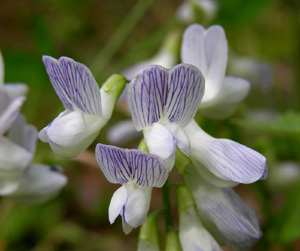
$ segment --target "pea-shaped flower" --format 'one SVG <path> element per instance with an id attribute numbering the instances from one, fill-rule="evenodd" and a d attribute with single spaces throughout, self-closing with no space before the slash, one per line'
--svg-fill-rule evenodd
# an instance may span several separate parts
<path id="1" fill-rule="evenodd" d="M 201 113 L 210 118 L 221 119 L 227 117 L 233 113 L 240 102 L 242 100 L 247 96 L 250 86 L 249 82 L 240 78 L 232 76 L 225 76 L 226 67 L 227 65 L 228 50 L 226 37 L 223 28 L 217 25 L 209 27 L 206 31 L 200 24 L 193 24 L 186 29 L 184 33 L 181 50 L 181 56 L 182 62 L 194 65 L 200 69 L 204 76 L 206 84 L 205 92 L 201 103 L 199 107 Z"/>
<path id="2" fill-rule="evenodd" d="M 190 152 L 190 145 L 189 140 L 182 128 L 189 124 L 192 120 L 197 110 L 202 98 L 204 91 L 204 79 L 199 69 L 194 66 L 186 64 L 179 64 L 169 70 L 161 66 L 156 65 L 144 67 L 130 83 L 128 93 L 128 97 L 133 123 L 138 131 L 143 130 L 146 143 L 150 152 L 159 156 L 164 160 L 168 160 L 170 169 L 174 163 L 174 153 L 177 145 L 187 156 Z"/>
<path id="3" fill-rule="evenodd" d="M 122 184 L 122 186 L 114 193 L 109 206 L 109 220 L 112 225 L 119 214 L 122 217 L 123 229 L 125 233 L 129 233 L 132 229 L 137 227 L 144 223 L 146 220 L 149 209 L 151 197 L 152 187 L 162 187 L 164 184 L 169 174 L 169 170 L 165 162 L 158 156 L 138 150 L 130 150 L 102 144 L 97 144 L 96 149 L 96 159 L 104 175 L 109 182 Z"/>
<path id="4" fill-rule="evenodd" d="M 48 56 L 44 56 L 43 60 L 51 82 L 56 92 L 63 104 L 66 110 L 59 115 L 55 120 L 39 132 L 39 137 L 43 142 L 48 142 L 54 153 L 62 157 L 69 158 L 75 157 L 83 151 L 94 141 L 100 130 L 107 122 L 110 118 L 112 114 L 114 106 L 120 94 L 124 87 L 126 81 L 124 77 L 120 75 L 114 75 L 110 77 L 100 90 L 98 85 L 89 69 L 84 65 L 66 57 L 62 57 L 57 60 Z"/>

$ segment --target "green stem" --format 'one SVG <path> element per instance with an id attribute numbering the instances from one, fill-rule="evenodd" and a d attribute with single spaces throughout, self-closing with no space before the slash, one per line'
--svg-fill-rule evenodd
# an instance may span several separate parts
<path id="1" fill-rule="evenodd" d="M 174 230 L 173 225 L 171 210 L 171 206 L 169 192 L 169 184 L 167 180 L 166 182 L 162 189 L 163 198 L 164 212 L 165 220 L 165 224 L 167 232 L 172 231 Z"/>
<path id="2" fill-rule="evenodd" d="M 93 62 L 90 67 L 96 79 L 100 76 L 105 67 L 123 43 L 133 29 L 153 2 L 153 0 L 138 0 L 137 2 L 125 19 L 117 29 L 113 36 L 111 38 L 98 54 Z"/>

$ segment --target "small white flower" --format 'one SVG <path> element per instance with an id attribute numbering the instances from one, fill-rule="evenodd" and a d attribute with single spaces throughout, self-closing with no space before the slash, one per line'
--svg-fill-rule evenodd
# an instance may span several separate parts
<path id="1" fill-rule="evenodd" d="M 168 168 L 164 161 L 160 158 L 158 156 L 137 150 L 130 150 L 101 144 L 97 144 L 96 149 L 96 159 L 103 173 L 109 182 L 123 184 L 113 195 L 109 207 L 109 220 L 111 225 L 120 214 L 122 218 L 123 230 L 127 234 L 134 228 L 138 227 L 146 221 L 147 215 L 149 210 L 152 188 L 153 187 L 162 187 L 167 179 L 169 172 Z"/>
<path id="2" fill-rule="evenodd" d="M 128 97 L 133 123 L 138 131 L 143 130 L 146 143 L 150 152 L 159 156 L 163 159 L 168 161 L 170 169 L 174 166 L 174 156 L 176 145 L 187 155 L 189 155 L 190 149 L 189 141 L 182 128 L 190 123 L 194 116 L 197 110 L 202 98 L 204 90 L 204 79 L 199 69 L 191 65 L 184 64 L 180 64 L 169 70 L 157 65 L 144 67 L 136 77 L 130 83 L 128 93 Z"/>
<path id="3" fill-rule="evenodd" d="M 240 102 L 242 100 L 247 96 L 250 88 L 249 82 L 241 78 L 230 76 L 225 76 L 228 52 L 226 36 L 222 27 L 217 25 L 209 27 L 206 31 L 200 24 L 193 24 L 186 29 L 183 36 L 181 51 L 182 62 L 194 65 L 200 69 L 205 79 L 206 86 L 204 96 L 199 108 L 202 114 L 210 118 L 219 119 L 225 118 L 233 113 Z"/>
<path id="4" fill-rule="evenodd" d="M 54 153 L 65 158 L 71 158 L 76 156 L 86 149 L 94 140 L 97 136 L 100 130 L 107 122 L 111 117 L 115 103 L 125 85 L 125 78 L 119 75 L 113 75 L 103 86 L 100 91 L 98 85 L 89 69 L 84 65 L 66 57 L 62 57 L 57 60 L 48 56 L 44 56 L 43 60 L 51 82 L 56 92 L 63 104 L 66 110 L 59 115 L 55 120 L 39 132 L 39 138 L 44 142 L 48 142 Z"/>

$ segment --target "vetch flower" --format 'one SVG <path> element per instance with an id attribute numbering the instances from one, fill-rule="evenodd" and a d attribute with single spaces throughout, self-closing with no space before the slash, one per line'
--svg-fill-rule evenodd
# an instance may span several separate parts
<path id="1" fill-rule="evenodd" d="M 118 183 L 123 185 L 113 194 L 109 208 L 109 220 L 111 225 L 120 214 L 122 218 L 123 231 L 127 234 L 134 228 L 138 227 L 146 221 L 148 211 L 149 211 L 152 187 L 162 187 L 167 179 L 169 172 L 167 165 L 162 159 L 155 155 L 138 150 L 130 150 L 102 144 L 97 144 L 96 149 L 96 159 L 103 173 L 108 181 L 112 183 Z"/>
<path id="2" fill-rule="evenodd" d="M 234 186 L 238 183 L 242 183 L 247 184 L 252 183 L 260 179 L 266 178 L 267 174 L 267 169 L 266 158 L 262 155 L 254 150 L 231 140 L 227 139 L 216 139 L 204 132 L 194 120 L 183 129 L 189 140 L 191 147 L 191 151 L 190 158 L 199 172 L 211 183 L 220 187 L 230 187 Z"/>
<path id="3" fill-rule="evenodd" d="M 71 158 L 76 156 L 86 149 L 94 140 L 97 136 L 101 128 L 105 125 L 112 115 L 113 109 L 118 98 L 125 85 L 126 79 L 120 75 L 114 75 L 109 78 L 99 91 L 98 85 L 89 69 L 84 65 L 66 57 L 62 57 L 57 60 L 48 56 L 44 56 L 43 60 L 51 82 L 56 92 L 63 104 L 66 110 L 59 115 L 55 120 L 39 132 L 39 138 L 44 142 L 48 142 L 54 153 L 65 158 Z"/>
<path id="4" fill-rule="evenodd" d="M 181 56 L 182 62 L 194 65 L 202 71 L 206 84 L 205 92 L 201 103 L 199 109 L 205 116 L 216 119 L 226 118 L 233 113 L 240 102 L 242 100 L 247 96 L 250 88 L 249 82 L 241 78 L 230 76 L 225 77 L 225 73 L 227 64 L 228 50 L 226 37 L 223 28 L 217 25 L 209 27 L 206 31 L 200 24 L 193 24 L 186 29 L 183 36 L 181 51 Z"/>
<path id="5" fill-rule="evenodd" d="M 189 124 L 193 118 L 197 110 L 202 98 L 204 90 L 204 79 L 199 69 L 194 66 L 185 64 L 180 64 L 169 70 L 157 65 L 144 67 L 136 77 L 130 83 L 128 93 L 128 97 L 133 123 L 138 131 L 143 130 L 144 136 L 149 152 L 157 155 L 169 162 L 170 170 L 173 166 L 175 157 L 176 144 L 186 155 L 189 155 L 190 149 L 190 143 L 185 133 L 182 128 Z"/>
<path id="6" fill-rule="evenodd" d="M 195 204 L 192 196 L 190 193 L 189 189 L 182 185 L 182 186 L 178 187 L 176 191 L 177 198 L 179 209 L 178 207 L 179 215 L 179 237 L 182 248 L 183 251 L 195 251 L 199 250 L 212 251 L 222 250 L 216 241 L 211 235 L 204 227 L 202 223 L 196 210 Z"/>
<path id="7" fill-rule="evenodd" d="M 234 191 L 233 189 L 227 188 L 219 188 L 206 182 L 191 163 L 190 165 L 186 166 L 183 178 L 186 185 L 190 190 L 194 198 L 199 215 L 204 225 L 216 239 L 222 243 L 227 245 L 234 249 L 243 249 L 251 247 L 261 236 L 261 232 L 259 227 L 259 223 L 254 211 L 244 203 Z"/>

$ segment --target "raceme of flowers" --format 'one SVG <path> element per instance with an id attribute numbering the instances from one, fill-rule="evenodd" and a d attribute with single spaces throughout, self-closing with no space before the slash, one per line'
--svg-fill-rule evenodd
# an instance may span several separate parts
<path id="1" fill-rule="evenodd" d="M 169 70 L 159 65 L 144 66 L 127 85 L 127 98 L 134 126 L 137 131 L 142 131 L 145 141 L 144 151 L 133 149 L 124 149 L 99 143 L 96 147 L 96 159 L 104 175 L 109 182 L 122 184 L 112 196 L 109 208 L 109 222 L 114 223 L 117 217 L 121 216 L 123 229 L 126 234 L 146 221 L 150 205 L 152 188 L 163 186 L 174 166 L 180 173 L 184 184 L 177 188 L 177 195 L 179 207 L 179 238 L 183 250 L 220 250 L 220 244 L 225 244 L 234 248 L 246 248 L 251 246 L 261 235 L 256 215 L 235 193 L 231 188 L 239 183 L 248 184 L 267 177 L 266 158 L 254 150 L 228 139 L 216 139 L 204 132 L 193 118 L 198 110 L 207 116 L 214 118 L 223 118 L 232 114 L 241 100 L 245 98 L 249 90 L 249 83 L 245 80 L 235 77 L 225 77 L 227 61 L 227 43 L 224 31 L 221 26 L 213 26 L 206 30 L 201 25 L 195 24 L 187 28 L 184 34 L 181 49 L 182 62 Z M 121 75 L 116 74 L 109 78 L 100 89 L 89 69 L 84 65 L 66 57 L 55 59 L 49 56 L 44 56 L 43 61 L 52 84 L 65 109 L 56 119 L 39 132 L 39 139 L 48 143 L 55 154 L 65 158 L 75 157 L 90 146 L 112 115 L 114 107 L 126 83 L 126 79 Z M 26 125 L 24 116 L 18 115 L 25 97 L 15 94 L 10 96 L 1 83 L 0 124 L 1 139 L 0 144 L 18 157 L 15 162 L 8 166 L 9 160 L 1 162 L 1 178 L 0 190 L 2 194 L 24 201 L 32 195 L 32 202 L 38 202 L 51 196 L 65 184 L 66 178 L 61 174 L 45 166 L 31 164 L 35 146 L 36 131 L 33 126 Z M 186 162 L 182 163 L 175 157 L 181 153 Z M 5 154 L 1 154 L 0 158 L 5 159 Z"/>

